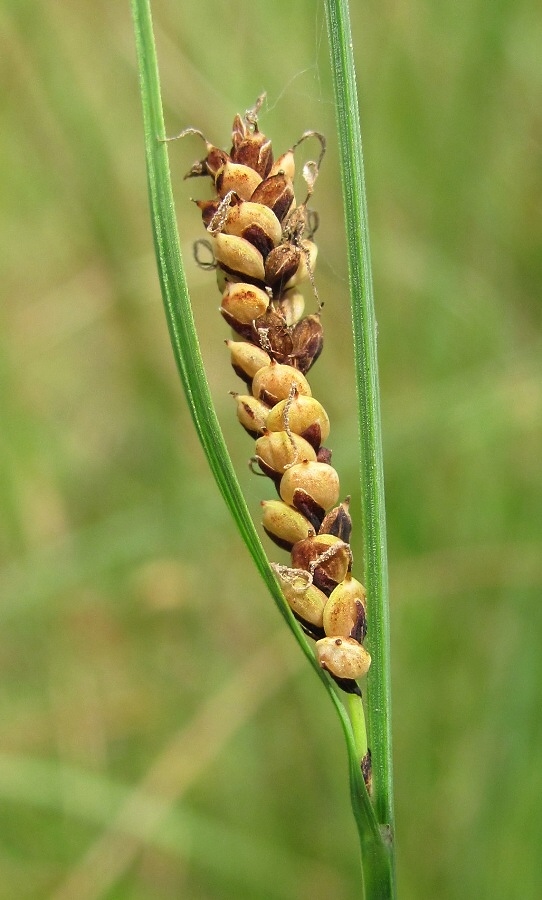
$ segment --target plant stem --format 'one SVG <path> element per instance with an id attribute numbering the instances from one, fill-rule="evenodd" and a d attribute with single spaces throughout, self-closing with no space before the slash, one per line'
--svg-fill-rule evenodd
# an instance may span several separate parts
<path id="1" fill-rule="evenodd" d="M 348 262 L 351 298 L 359 415 L 366 587 L 368 591 L 368 641 L 373 661 L 368 676 L 367 703 L 368 733 L 373 762 L 373 802 L 378 822 L 390 836 L 390 897 L 394 890 L 393 811 L 389 622 L 385 510 L 376 342 L 376 328 L 370 259 L 368 222 L 360 126 L 348 0 L 326 0 L 325 4 L 330 45 L 332 76 L 336 109 L 348 248 Z"/>
<path id="2" fill-rule="evenodd" d="M 354 694 L 347 694 L 347 706 L 354 736 L 356 749 L 360 762 L 366 754 L 368 749 L 367 732 L 366 728 L 365 715 L 362 699 L 358 696 Z"/>

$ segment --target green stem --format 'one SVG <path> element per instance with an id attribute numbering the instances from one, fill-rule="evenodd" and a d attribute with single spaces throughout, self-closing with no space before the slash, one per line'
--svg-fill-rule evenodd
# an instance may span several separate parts
<path id="1" fill-rule="evenodd" d="M 325 0 L 337 121 L 348 249 L 348 262 L 352 310 L 354 346 L 358 393 L 365 562 L 365 576 L 368 592 L 368 643 L 372 658 L 367 691 L 367 725 L 373 763 L 373 802 L 377 819 L 385 833 L 390 836 L 389 851 L 389 893 L 374 896 L 394 896 L 393 801 L 391 742 L 391 704 L 388 591 L 385 512 L 376 340 L 376 328 L 370 260 L 368 223 L 359 115 L 348 0 Z"/>
<path id="2" fill-rule="evenodd" d="M 363 703 L 360 697 L 354 694 L 347 694 L 347 705 L 349 716 L 351 722 L 357 754 L 360 762 L 366 754 L 368 749 L 367 733 Z"/>

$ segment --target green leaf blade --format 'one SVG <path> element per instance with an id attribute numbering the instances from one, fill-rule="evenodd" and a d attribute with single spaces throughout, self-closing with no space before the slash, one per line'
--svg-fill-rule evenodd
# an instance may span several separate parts
<path id="1" fill-rule="evenodd" d="M 338 133 L 346 227 L 360 433 L 361 486 L 365 559 L 365 576 L 369 600 L 369 627 L 368 642 L 372 657 L 367 689 L 368 734 L 373 760 L 373 802 L 378 821 L 391 839 L 389 845 L 389 893 L 369 893 L 366 880 L 367 896 L 393 896 L 394 885 L 392 759 L 391 754 L 391 700 L 388 587 L 384 485 L 377 356 L 376 327 L 370 259 L 369 234 L 360 124 L 348 0 L 325 0 Z"/>

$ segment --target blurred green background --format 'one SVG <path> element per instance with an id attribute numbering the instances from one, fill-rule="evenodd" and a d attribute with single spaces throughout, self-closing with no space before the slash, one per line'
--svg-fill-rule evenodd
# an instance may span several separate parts
<path id="1" fill-rule="evenodd" d="M 138 80 L 128 4 L 85 1 L 43 4 L 10 0 L 2 5 L 1 177 L 2 181 L 1 477 L 0 898 L 72 900 L 239 900 L 349 900 L 360 896 L 357 845 L 349 804 L 345 754 L 336 716 L 261 585 L 218 495 L 195 438 L 173 364 L 156 277 L 148 215 Z M 398 873 L 401 900 L 538 898 L 542 895 L 541 534 L 541 155 L 542 15 L 534 0 L 414 2 L 357 5 L 352 9 L 361 103 L 379 335 L 391 583 Z M 318 286 L 325 303 L 326 349 L 312 376 L 313 391 L 331 414 L 334 460 L 359 522 L 356 430 L 343 225 L 324 15 L 321 2 L 156 1 L 154 11 L 168 132 L 196 125 L 214 142 L 227 147 L 233 116 L 268 90 L 260 122 L 280 152 L 309 127 L 326 132 L 330 146 L 313 200 L 320 213 Z M 208 374 L 225 434 L 254 515 L 268 484 L 247 472 L 251 442 L 236 424 L 229 390 L 240 387 L 228 364 L 214 276 L 195 268 L 190 248 L 203 229 L 190 197 L 206 196 L 207 187 L 181 178 L 202 150 L 198 140 L 170 145 L 180 232 Z"/>

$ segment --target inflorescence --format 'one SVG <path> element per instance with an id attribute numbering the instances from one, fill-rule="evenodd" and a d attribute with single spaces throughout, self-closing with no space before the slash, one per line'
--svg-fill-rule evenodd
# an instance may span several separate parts
<path id="1" fill-rule="evenodd" d="M 360 693 L 356 681 L 367 673 L 372 658 L 362 645 L 366 634 L 366 589 L 352 574 L 350 498 L 340 502 L 339 476 L 331 464 L 331 450 L 324 446 L 331 427 L 324 407 L 313 397 L 306 375 L 324 347 L 320 302 L 315 314 L 304 315 L 305 302 L 298 285 L 308 279 L 317 298 L 314 276 L 317 248 L 313 239 L 318 220 L 308 204 L 325 150 L 325 138 L 317 132 L 306 132 L 293 147 L 274 160 L 271 142 L 258 128 L 258 113 L 265 95 L 249 111 L 234 118 L 230 153 L 211 145 L 199 130 L 187 129 L 183 134 L 196 134 L 206 142 L 206 156 L 194 164 L 186 177 L 209 176 L 216 192 L 214 199 L 196 201 L 210 238 L 195 242 L 195 258 L 204 268 L 215 268 L 222 297 L 221 312 L 236 338 L 226 341 L 235 373 L 248 385 L 245 394 L 234 394 L 239 422 L 256 442 L 252 465 L 274 481 L 280 499 L 262 501 L 263 527 L 274 543 L 291 553 L 291 565 L 273 565 L 286 600 L 306 633 L 315 639 L 318 662 L 346 692 Z M 308 188 L 305 200 L 297 205 L 294 193 L 295 149 L 310 137 L 320 142 L 320 159 L 304 163 L 303 178 Z M 210 252 L 210 262 L 204 259 L 204 251 Z"/>

